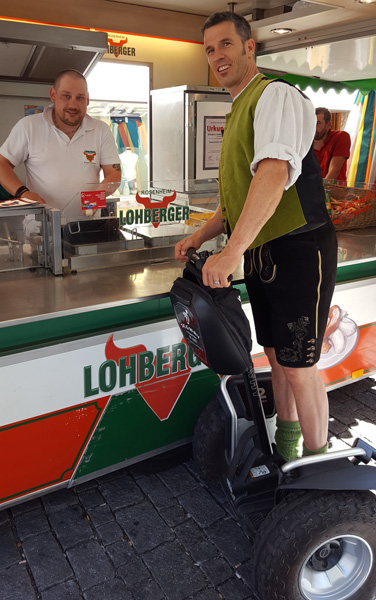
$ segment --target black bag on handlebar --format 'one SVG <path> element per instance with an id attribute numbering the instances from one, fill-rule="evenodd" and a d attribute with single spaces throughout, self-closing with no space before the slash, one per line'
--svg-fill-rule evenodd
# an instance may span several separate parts
<path id="1" fill-rule="evenodd" d="M 249 368 L 251 363 L 250 355 L 252 346 L 250 324 L 242 308 L 239 290 L 231 287 L 227 288 L 212 289 L 203 285 L 200 272 L 188 262 L 182 276 L 176 279 L 171 290 L 170 295 L 172 304 L 178 324 L 187 343 L 198 358 L 202 362 L 216 373 L 230 375 L 241 374 Z"/>

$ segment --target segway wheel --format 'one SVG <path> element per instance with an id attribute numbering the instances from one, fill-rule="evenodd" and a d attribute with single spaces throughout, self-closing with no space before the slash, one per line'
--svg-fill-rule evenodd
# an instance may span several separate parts
<path id="1" fill-rule="evenodd" d="M 253 579 L 259 598 L 265 600 L 376 600 L 376 497 L 369 491 L 308 491 L 288 494 L 267 516 L 259 531 L 254 543 L 253 554 Z"/>
<path id="2" fill-rule="evenodd" d="M 201 413 L 197 421 L 194 432 L 193 441 L 193 455 L 204 479 L 210 482 L 220 481 L 221 475 L 223 474 L 225 462 L 225 418 L 224 413 L 217 398 L 213 398 L 206 406 Z"/>

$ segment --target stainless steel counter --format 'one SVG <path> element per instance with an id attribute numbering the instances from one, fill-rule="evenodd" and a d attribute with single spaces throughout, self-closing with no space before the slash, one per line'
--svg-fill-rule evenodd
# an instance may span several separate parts
<path id="1" fill-rule="evenodd" d="M 16 323 L 20 324 L 58 316 L 81 313 L 99 309 L 125 305 L 155 298 L 166 297 L 170 291 L 173 281 L 182 274 L 183 267 L 173 260 L 169 262 L 154 263 L 149 265 L 133 265 L 79 272 L 80 273 L 55 277 L 49 271 L 42 268 L 34 271 L 15 271 L 0 274 L 0 328 Z M 360 262 L 370 260 L 376 255 L 376 228 L 365 230 L 357 230 L 338 232 L 339 250 L 339 264 Z M 234 280 L 238 282 L 242 280 L 242 272 L 239 268 L 235 274 Z"/>
<path id="2" fill-rule="evenodd" d="M 154 264 L 147 266 L 137 265 L 109 268 L 56 277 L 44 269 L 38 269 L 34 272 L 28 271 L 6 273 L 0 274 L 1 304 L 0 328 L 11 325 L 15 320 L 19 324 L 47 318 L 72 314 L 116 306 L 125 305 L 154 298 L 160 298 L 168 295 L 174 280 L 182 274 L 183 267 L 175 261 L 171 262 Z M 241 280 L 242 274 L 240 268 L 235 275 L 237 281 Z"/>
<path id="3" fill-rule="evenodd" d="M 153 264 L 149 266 L 135 265 L 96 270 L 56 277 L 43 268 L 32 271 L 12 272 L 0 274 L 1 305 L 0 316 L 0 327 L 9 326 L 15 319 L 19 324 L 50 317 L 81 312 L 119 305 L 123 305 L 167 295 L 175 278 L 181 276 L 182 268 L 176 261 L 172 262 Z"/>

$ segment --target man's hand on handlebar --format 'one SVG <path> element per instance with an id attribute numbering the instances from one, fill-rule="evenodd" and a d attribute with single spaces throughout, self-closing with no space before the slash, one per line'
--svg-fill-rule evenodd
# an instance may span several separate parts
<path id="1" fill-rule="evenodd" d="M 210 256 L 206 261 L 202 271 L 202 277 L 204 285 L 216 289 L 223 287 L 229 287 L 230 283 L 229 278 L 232 279 L 231 274 L 236 270 L 239 261 L 234 259 L 230 256 L 226 256 L 223 250 L 221 253 Z"/>
<path id="2" fill-rule="evenodd" d="M 194 248 L 196 251 L 200 247 L 200 243 L 195 240 L 195 236 L 194 234 L 190 236 L 179 241 L 175 246 L 175 259 L 181 263 L 185 263 L 188 261 L 187 252 L 188 248 Z"/>

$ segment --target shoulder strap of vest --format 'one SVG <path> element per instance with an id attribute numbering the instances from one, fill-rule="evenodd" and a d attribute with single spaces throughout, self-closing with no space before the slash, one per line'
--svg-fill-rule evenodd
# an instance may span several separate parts
<path id="1" fill-rule="evenodd" d="M 267 80 L 272 83 L 275 82 L 281 82 L 292 87 L 298 91 L 305 99 L 309 99 L 302 91 L 291 83 L 280 78 L 272 79 L 270 79 L 264 76 L 263 78 L 262 76 L 262 80 Z"/>

